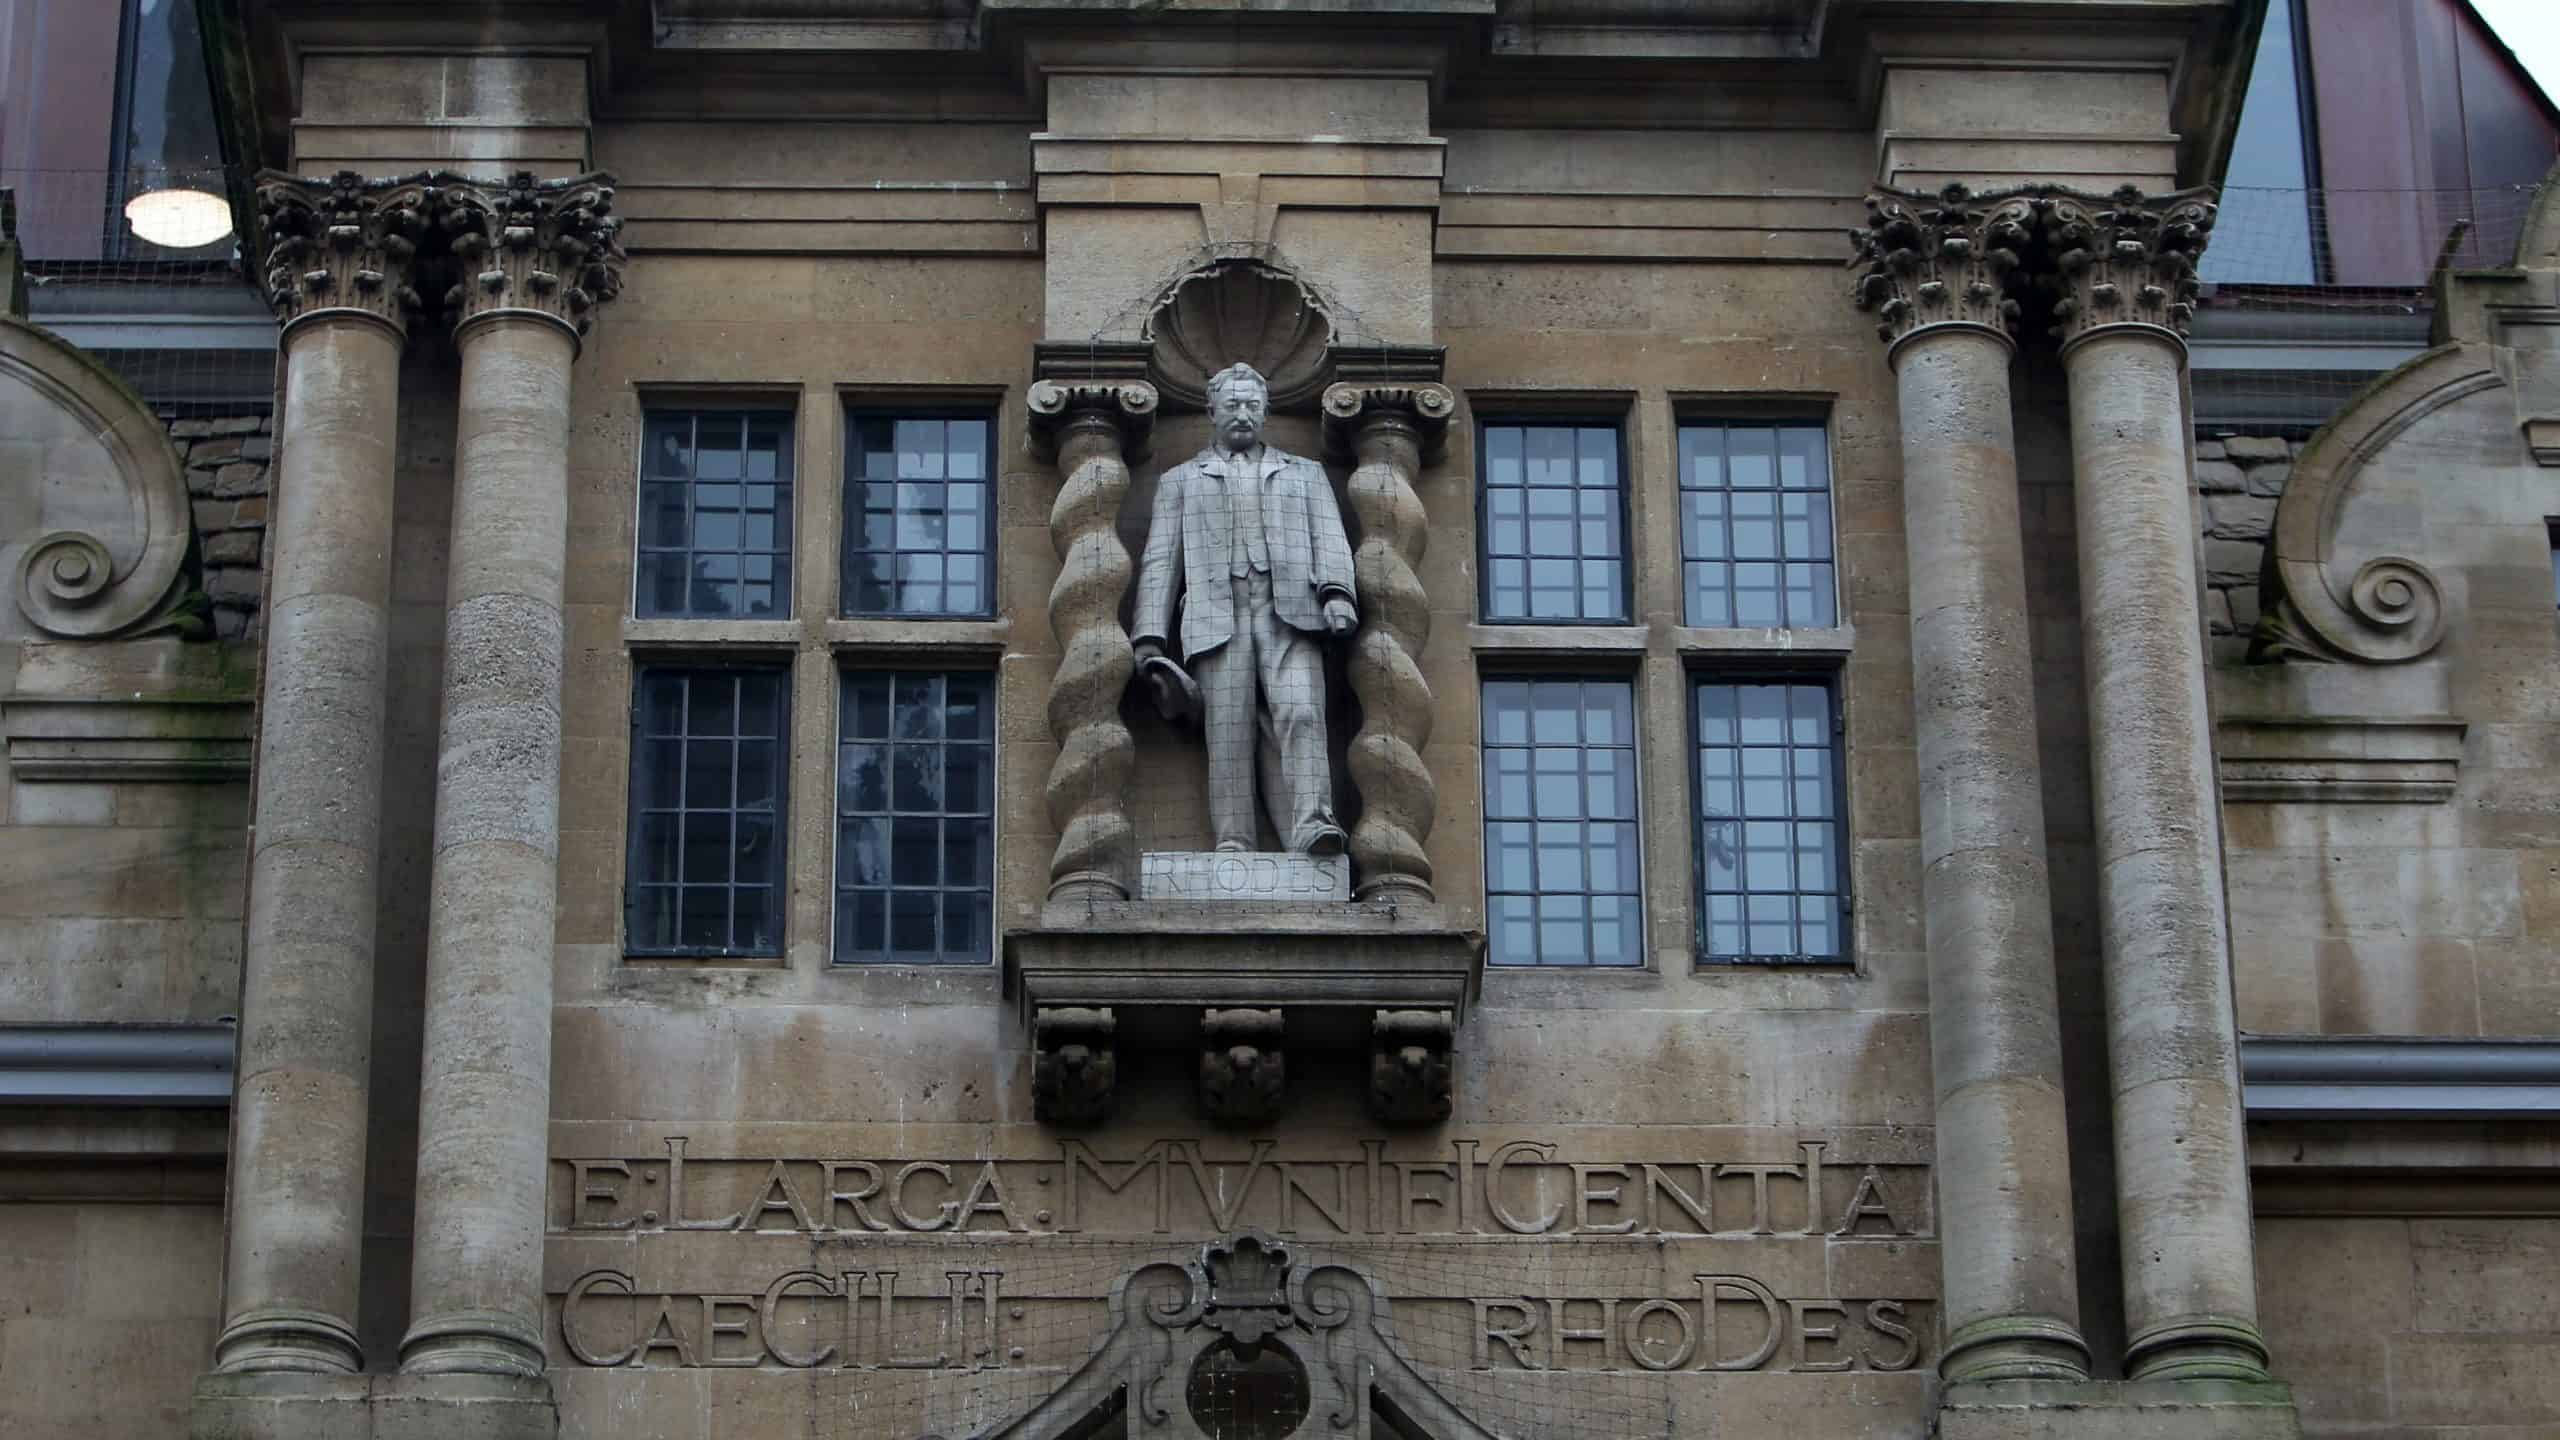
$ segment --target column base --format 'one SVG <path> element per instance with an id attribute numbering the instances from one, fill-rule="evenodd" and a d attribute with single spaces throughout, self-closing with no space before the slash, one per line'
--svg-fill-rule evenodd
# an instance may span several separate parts
<path id="1" fill-rule="evenodd" d="M 330 1376 L 265 1372 L 208 1374 L 198 1379 L 190 1409 L 190 1440 L 556 1440 L 560 1424 L 549 1378 L 467 1374 Z"/>
<path id="2" fill-rule="evenodd" d="M 2277 1382 L 2189 1381 L 2011 1381 L 1951 1384 L 1943 1390 L 1932 1434 L 1939 1440 L 2300 1440 L 2301 1428 L 2289 1387 Z"/>

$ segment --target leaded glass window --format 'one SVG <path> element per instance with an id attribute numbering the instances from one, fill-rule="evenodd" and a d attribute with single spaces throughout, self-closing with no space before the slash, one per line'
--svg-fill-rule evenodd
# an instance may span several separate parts
<path id="1" fill-rule="evenodd" d="M 994 764 L 994 677 L 987 673 L 853 670 L 843 674 L 839 712 L 835 956 L 840 963 L 944 964 L 985 962 L 992 959 Z"/>
<path id="2" fill-rule="evenodd" d="M 643 667 L 637 676 L 631 774 L 631 836 L 626 895 L 626 947 L 633 954 L 694 956 L 772 956 L 782 949 L 784 768 L 787 673 L 780 669 Z"/>
<path id="3" fill-rule="evenodd" d="M 1830 627 L 1838 624 L 1832 506 L 1825 431 L 1819 424 L 1689 424 L 1679 428 L 1682 551 L 1687 624 L 1704 627 Z"/>
<path id="4" fill-rule="evenodd" d="M 989 463 L 991 422 L 981 417 L 912 417 L 857 414 L 849 417 L 846 465 L 843 610 L 851 616 L 980 616 L 992 613 L 994 601 L 991 564 L 993 491 Z"/>
<path id="5" fill-rule="evenodd" d="M 1609 424 L 1488 424 L 1482 431 L 1483 618 L 1490 622 L 1625 623 L 1629 616 L 1624 497 L 1618 430 Z"/>
<path id="6" fill-rule="evenodd" d="M 782 412 L 652 411 L 645 420 L 641 465 L 641 503 L 635 613 L 644 618 L 787 618 L 791 612 L 793 461 L 790 417 Z"/>
<path id="7" fill-rule="evenodd" d="M 1702 957 L 1718 962 L 1825 963 L 1846 959 L 1846 864 L 1843 841 L 1840 731 L 1834 687 L 1825 681 L 1742 682 L 1704 679 L 1694 689 Z"/>
<path id="8" fill-rule="evenodd" d="M 1487 679 L 1482 690 L 1488 908 L 1492 963 L 1513 965 L 1638 965 L 1643 958 L 1633 694 L 1626 679 Z"/>

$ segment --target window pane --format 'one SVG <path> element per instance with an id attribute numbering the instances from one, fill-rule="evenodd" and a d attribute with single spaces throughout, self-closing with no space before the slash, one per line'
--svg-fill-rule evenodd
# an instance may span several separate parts
<path id="1" fill-rule="evenodd" d="M 1681 536 L 1686 624 L 1713 627 L 1830 627 L 1838 623 L 1832 510 L 1826 432 L 1817 424 L 1683 426 L 1680 431 Z"/>
<path id="2" fill-rule="evenodd" d="M 1643 960 L 1632 691 L 1628 681 L 1499 680 L 1483 685 L 1486 867 L 1489 939 L 1493 964 L 1634 965 Z"/>
<path id="3" fill-rule="evenodd" d="M 786 676 L 781 671 L 650 666 L 635 677 L 631 790 L 631 832 L 626 895 L 626 947 L 633 954 L 767 957 L 780 951 Z"/>
<path id="4" fill-rule="evenodd" d="M 980 673 L 845 671 L 840 680 L 835 958 L 840 963 L 984 963 L 993 957 L 994 790 L 993 677 Z"/>
<path id="5" fill-rule="evenodd" d="M 850 442 L 845 465 L 842 612 L 852 615 L 958 616 L 992 614 L 990 452 L 992 425 L 981 417 L 859 416 L 846 427 Z"/>
<path id="6" fill-rule="evenodd" d="M 1701 890 L 1699 943 L 1702 959 L 1772 963 L 1833 962 L 1846 956 L 1843 923 L 1847 873 L 1839 813 L 1840 754 L 1835 721 L 1836 692 L 1829 682 L 1704 682 L 1695 685 L 1698 878 Z"/>
<path id="7" fill-rule="evenodd" d="M 1489 425 L 1482 431 L 1483 614 L 1490 621 L 1625 623 L 1629 613 L 1622 465 L 1615 426 Z"/>
<path id="8" fill-rule="evenodd" d="M 651 411 L 644 419 L 640 466 L 642 478 L 634 611 L 643 617 L 778 618 L 790 615 L 792 421 L 785 413 L 732 411 Z"/>

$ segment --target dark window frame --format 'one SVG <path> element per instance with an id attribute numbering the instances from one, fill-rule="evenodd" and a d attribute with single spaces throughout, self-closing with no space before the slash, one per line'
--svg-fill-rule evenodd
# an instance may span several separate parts
<path id="1" fill-rule="evenodd" d="M 1627 415 L 1585 411 L 1529 412 L 1495 412 L 1477 416 L 1475 428 L 1475 556 L 1478 571 L 1477 620 L 1488 625 L 1625 627 L 1639 623 L 1635 598 L 1635 561 L 1632 521 L 1633 486 L 1631 482 Z M 1491 497 L 1493 488 L 1489 483 L 1488 431 L 1501 428 L 1536 429 L 1608 429 L 1614 436 L 1619 582 L 1617 593 L 1620 614 L 1613 618 L 1595 618 L 1579 614 L 1567 617 L 1497 616 L 1492 603 L 1493 569 Z M 1583 559 L 1577 543 L 1576 564 Z M 1524 542 L 1528 517 L 1523 513 Z M 1577 572 L 1576 594 L 1581 589 Z"/>
<path id="2" fill-rule="evenodd" d="M 800 577 L 800 418 L 796 407 L 785 403 L 742 401 L 738 403 L 643 403 L 634 472 L 634 527 L 629 614 L 640 621 L 785 622 L 798 618 L 797 593 Z M 773 546 L 749 548 L 745 543 L 745 507 L 741 499 L 739 544 L 722 550 L 697 546 L 697 487 L 704 483 L 699 474 L 700 437 L 705 419 L 738 422 L 742 457 L 750 425 L 758 419 L 777 420 L 783 428 L 777 466 L 790 472 L 775 476 L 777 541 Z M 692 574 L 693 557 L 704 554 L 736 556 L 742 564 L 739 578 L 729 583 L 745 586 L 743 560 L 753 554 L 772 559 L 776 609 L 767 615 L 747 612 L 743 604 L 735 614 L 691 608 L 659 610 L 648 599 L 652 555 L 685 556 L 688 589 L 697 582 Z M 655 423 L 680 416 L 690 419 L 694 472 L 677 481 L 651 478 L 648 438 Z M 651 486 L 680 482 L 686 497 L 685 545 L 677 547 L 649 543 Z M 739 478 L 736 485 L 756 483 L 742 473 Z"/>
<path id="3" fill-rule="evenodd" d="M 1479 826 L 1487 930 L 1486 965 L 1512 971 L 1591 971 L 1640 972 L 1652 967 L 1647 880 L 1641 674 L 1632 669 L 1560 669 L 1548 668 L 1490 670 L 1477 676 L 1481 820 Z M 1496 773 L 1492 753 L 1497 749 L 1525 749 L 1533 754 L 1544 747 L 1535 738 L 1533 708 L 1531 738 L 1524 747 L 1495 741 L 1483 721 L 1487 713 L 1486 689 L 1499 684 L 1602 684 L 1623 687 L 1627 697 L 1628 736 L 1625 744 L 1604 747 L 1626 751 L 1632 792 L 1628 816 L 1600 822 L 1627 825 L 1633 843 L 1627 860 L 1633 872 L 1622 888 L 1602 891 L 1586 887 L 1577 893 L 1587 900 L 1595 895 L 1632 901 L 1630 958 L 1616 961 L 1550 961 L 1544 958 L 1544 939 L 1538 939 L 1539 958 L 1524 961 L 1498 959 L 1497 899 L 1525 893 L 1533 899 L 1550 892 L 1498 889 L 1491 827 L 1499 823 L 1541 823 L 1535 815 L 1536 763 L 1530 762 L 1531 814 L 1526 820 L 1498 818 L 1492 796 Z M 1578 824 L 1592 825 L 1586 783 Z M 1577 753 L 1599 748 L 1579 739 L 1572 744 Z M 1532 915 L 1532 936 L 1540 934 L 1544 917 Z M 1592 922 L 1586 910 L 1584 920 L 1586 944 Z M 1586 782 L 1589 776 L 1587 761 L 1578 772 Z M 1533 830 L 1532 874 L 1537 863 Z"/>
<path id="4" fill-rule="evenodd" d="M 1692 948 L 1693 966 L 1721 971 L 1778 970 L 1833 972 L 1856 969 L 1854 869 L 1848 786 L 1849 753 L 1846 728 L 1845 668 L 1754 664 L 1745 659 L 1714 657 L 1710 662 L 1689 665 L 1682 677 L 1688 787 L 1686 818 L 1691 837 L 1693 921 Z M 1710 913 L 1704 799 L 1704 746 L 1699 727 L 1699 691 L 1707 685 L 1814 685 L 1823 688 L 1828 699 L 1831 803 L 1838 842 L 1834 856 L 1839 952 L 1832 956 L 1767 956 L 1719 954 L 1709 948 Z M 1790 889 L 1790 897 L 1820 893 Z"/>
<path id="5" fill-rule="evenodd" d="M 994 904 L 999 878 L 999 774 L 1001 742 L 997 723 L 1002 677 L 998 667 L 973 664 L 956 655 L 948 665 L 906 660 L 867 663 L 858 655 L 840 659 L 834 667 L 837 705 L 831 749 L 828 962 L 829 969 L 852 970 L 970 968 L 996 962 L 997 919 Z M 923 677 L 945 682 L 945 715 L 948 710 L 947 681 L 965 676 L 983 680 L 982 739 L 955 741 L 946 733 L 930 738 L 945 755 L 954 742 L 981 748 L 984 758 L 984 815 L 949 810 L 947 788 L 932 817 L 943 847 L 937 861 L 937 881 L 933 886 L 899 885 L 892 867 L 883 886 L 847 886 L 844 872 L 847 822 L 873 812 L 846 813 L 844 764 L 847 747 L 871 741 L 853 735 L 852 683 L 859 677 L 886 677 L 892 682 L 888 732 L 878 743 L 900 743 L 895 736 L 895 684 L 900 678 Z M 985 929 L 982 952 L 960 956 L 941 946 L 946 921 L 937 920 L 935 959 L 903 957 L 885 929 L 882 948 L 875 956 L 847 953 L 848 897 L 865 891 L 932 894 L 945 906 L 952 895 L 980 895 L 984 907 L 977 917 Z M 983 818 L 984 885 L 952 886 L 941 880 L 939 866 L 948 856 L 947 825 L 953 818 Z M 895 776 L 885 777 L 879 818 L 892 823 L 892 849 L 896 809 Z M 895 924 L 894 911 L 884 911 L 883 925 Z"/>
<path id="6" fill-rule="evenodd" d="M 1676 502 L 1673 542 L 1677 556 L 1680 597 L 1679 623 L 1690 628 L 1728 630 L 1834 629 L 1847 625 L 1847 601 L 1843 579 L 1844 563 L 1840 553 L 1838 477 L 1829 415 L 1791 411 L 1755 414 L 1677 413 L 1673 423 L 1672 492 Z M 1827 561 L 1796 561 L 1786 555 L 1783 540 L 1786 518 L 1782 512 L 1771 517 L 1781 553 L 1768 563 L 1778 567 L 1779 623 L 1767 626 L 1744 624 L 1737 617 L 1721 625 L 1703 621 L 1692 612 L 1689 567 L 1694 563 L 1718 563 L 1690 557 L 1688 539 L 1688 498 L 1692 493 L 1733 495 L 1747 488 L 1728 483 L 1720 487 L 1691 486 L 1686 462 L 1687 436 L 1693 431 L 1729 432 L 1738 429 L 1766 429 L 1778 437 L 1770 457 L 1774 470 L 1768 492 L 1779 497 L 1789 493 L 1818 494 L 1824 498 L 1828 524 L 1826 535 Z M 1788 616 L 1784 567 L 1791 563 L 1819 564 L 1829 569 L 1829 624 L 1797 625 Z M 1784 466 L 1784 432 L 1809 431 L 1818 436 L 1824 481 L 1818 488 L 1789 488 L 1778 481 Z M 1725 524 L 1728 538 L 1734 521 L 1728 503 Z M 1761 562 L 1736 560 L 1728 553 L 1724 565 Z"/>
<path id="7" fill-rule="evenodd" d="M 790 859 L 790 813 L 792 758 L 793 667 L 787 659 L 738 659 L 680 653 L 634 657 L 629 705 L 621 943 L 625 958 L 639 959 L 780 961 L 788 955 L 792 882 Z M 774 750 L 773 849 L 766 886 L 773 896 L 774 941 L 770 947 L 654 945 L 640 943 L 632 920 L 641 889 L 676 886 L 681 907 L 681 828 L 676 839 L 680 866 L 674 881 L 643 881 L 644 817 L 642 786 L 643 739 L 674 738 L 689 746 L 693 741 L 688 713 L 684 735 L 673 737 L 644 737 L 643 712 L 650 677 L 669 673 L 686 676 L 688 712 L 693 679 L 703 677 L 771 676 L 777 683 Z M 723 883 L 731 895 L 731 936 L 736 932 L 735 893 L 739 886 L 733 840 L 731 879 Z M 682 803 L 686 776 L 681 772 L 672 781 L 679 815 L 695 812 Z M 730 816 L 744 813 L 735 804 L 736 780 L 732 771 Z M 746 739 L 734 718 L 729 738 L 734 741 Z"/>
<path id="8" fill-rule="evenodd" d="M 909 405 L 849 399 L 842 405 L 842 439 L 839 484 L 838 585 L 834 613 L 839 618 L 866 620 L 985 620 L 1002 613 L 998 551 L 1002 426 L 999 406 L 946 403 Z M 864 420 L 977 421 L 986 426 L 984 535 L 976 557 L 981 560 L 984 604 L 975 610 L 871 610 L 854 607 L 856 555 L 882 553 L 854 545 L 863 509 L 855 503 L 856 472 L 864 452 L 858 441 L 858 425 Z M 946 544 L 940 552 L 945 557 L 970 552 L 953 550 Z M 927 552 L 891 549 L 890 554 Z"/>

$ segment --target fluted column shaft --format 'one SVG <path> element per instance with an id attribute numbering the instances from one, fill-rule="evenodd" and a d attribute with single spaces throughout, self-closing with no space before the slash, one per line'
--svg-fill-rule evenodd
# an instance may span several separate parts
<path id="1" fill-rule="evenodd" d="M 402 1370 L 540 1376 L 544 1366 L 542 1267 L 548 1144 L 553 947 L 556 913 L 571 373 L 592 309 L 618 292 L 621 260 L 608 175 L 542 183 L 525 174 L 504 183 L 447 185 L 437 217 L 464 274 L 450 296 L 461 363 L 429 919 L 410 1323 L 402 1343 Z"/>
<path id="2" fill-rule="evenodd" d="M 2136 1378 L 2266 1378 L 2266 1351 L 2257 1327 L 2252 1239 L 2219 824 L 2206 693 L 2181 375 L 2186 349 L 2173 330 L 2138 324 L 2093 328 L 2066 347 L 2077 498 L 2081 586 L 2127 1329 L 2127 1372 Z"/>
<path id="3" fill-rule="evenodd" d="M 1327 390 L 1322 400 L 1330 444 L 1355 460 L 1347 495 L 1361 534 L 1354 556 L 1355 581 L 1367 611 L 1349 657 L 1348 678 L 1362 705 L 1363 726 L 1348 748 L 1346 763 L 1363 807 L 1349 839 L 1359 896 L 1433 900 L 1432 868 L 1424 847 L 1436 816 L 1437 790 L 1421 752 L 1431 732 L 1433 696 L 1418 663 L 1430 632 L 1430 605 L 1416 570 L 1428 544 L 1428 518 L 1414 485 L 1425 456 L 1437 447 L 1455 404 L 1450 391 L 1431 384 L 1375 385 L 1339 384 Z"/>
<path id="4" fill-rule="evenodd" d="M 1959 322 L 1921 328 L 1894 349 L 1901 421 L 1922 833 L 1945 1327 L 1941 1372 L 1947 1380 L 2086 1378 L 2086 1344 L 2080 1339 L 2050 907 L 2008 377 L 2012 343 L 1996 328 Z"/>
<path id="5" fill-rule="evenodd" d="M 1135 762 L 1135 742 L 1118 711 L 1135 662 L 1119 612 L 1134 566 L 1117 532 L 1117 516 L 1130 486 L 1129 456 L 1142 448 L 1157 404 L 1157 392 L 1144 382 L 1037 381 L 1027 399 L 1032 439 L 1060 470 L 1062 480 L 1049 525 L 1061 567 L 1050 596 L 1051 621 L 1061 653 L 1047 707 L 1048 726 L 1058 748 L 1045 788 L 1047 809 L 1060 837 L 1052 861 L 1049 899 L 1058 901 L 1126 899 L 1134 890 L 1137 842 L 1128 812 L 1127 783 Z"/>
<path id="6" fill-rule="evenodd" d="M 279 419 L 265 667 L 262 685 L 226 1247 L 225 1322 L 214 1351 L 219 1371 L 353 1372 L 363 1368 L 355 1327 L 362 1237 L 398 380 L 409 307 L 405 278 L 420 223 L 413 193 L 346 175 L 322 182 L 268 174 L 260 182 L 270 297 L 284 318 L 285 379 Z"/>

